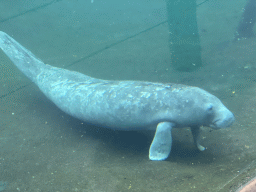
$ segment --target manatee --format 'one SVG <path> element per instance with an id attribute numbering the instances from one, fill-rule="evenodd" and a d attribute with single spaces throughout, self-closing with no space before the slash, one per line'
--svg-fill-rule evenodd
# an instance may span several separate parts
<path id="1" fill-rule="evenodd" d="M 96 79 L 78 72 L 68 70 L 55 67 L 45 64 L 33 54 L 4 32 L 0 32 L 0 46 L 3 51 L 10 59 L 30 80 L 34 82 L 45 95 L 50 100 L 63 111 L 68 114 L 87 123 L 107 128 L 122 130 L 154 130 L 155 134 L 149 150 L 149 160 L 164 160 L 170 155 L 172 144 L 172 128 L 179 128 L 190 127 L 191 129 L 195 144 L 200 151 L 206 150 L 199 142 L 200 130 L 200 126 L 207 126 L 216 129 L 228 127 L 234 122 L 234 114 L 228 110 L 218 98 L 204 90 L 196 87 L 179 84 L 167 83 L 168 84 L 150 82 L 136 81 L 120 81 Z"/>

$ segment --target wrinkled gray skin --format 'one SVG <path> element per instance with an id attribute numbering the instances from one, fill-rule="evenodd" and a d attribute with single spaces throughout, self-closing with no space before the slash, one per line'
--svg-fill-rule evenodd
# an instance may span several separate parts
<path id="1" fill-rule="evenodd" d="M 156 130 L 154 138 L 149 151 L 149 158 L 152 160 L 163 160 L 167 158 L 171 150 L 172 140 L 171 129 L 176 128 L 191 127 L 195 143 L 199 150 L 203 151 L 205 148 L 198 143 L 200 130 L 200 126 L 208 126 L 216 129 L 228 127 L 234 122 L 234 116 L 222 103 L 217 97 L 199 88 L 177 84 L 165 84 L 148 82 L 132 81 L 112 81 L 97 79 L 75 72 L 46 65 L 38 59 L 30 52 L 9 36 L 3 32 L 0 32 L 0 47 L 5 53 L 20 70 L 37 85 L 44 94 L 62 110 L 66 113 L 81 120 L 95 125 L 122 130 L 152 130 Z"/>

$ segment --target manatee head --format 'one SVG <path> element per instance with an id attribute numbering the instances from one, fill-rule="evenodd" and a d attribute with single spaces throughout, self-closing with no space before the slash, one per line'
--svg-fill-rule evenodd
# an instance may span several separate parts
<path id="1" fill-rule="evenodd" d="M 233 113 L 227 109 L 219 99 L 215 96 L 202 89 L 195 87 L 189 87 L 182 91 L 178 93 L 182 95 L 182 102 L 175 106 L 179 114 L 174 118 L 178 120 L 174 123 L 176 123 L 177 127 L 181 127 L 188 126 L 188 127 L 195 126 L 207 126 L 216 129 L 228 127 L 233 123 L 235 119 Z"/>
<path id="2" fill-rule="evenodd" d="M 218 98 L 212 95 L 215 99 L 212 100 L 213 111 L 214 117 L 212 121 L 208 126 L 215 129 L 223 128 L 231 126 L 235 119 L 235 118 L 232 112 L 228 110 Z"/>

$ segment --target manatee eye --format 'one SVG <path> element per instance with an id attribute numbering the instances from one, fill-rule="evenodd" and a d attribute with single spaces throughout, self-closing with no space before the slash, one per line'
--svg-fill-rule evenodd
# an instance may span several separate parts
<path id="1" fill-rule="evenodd" d="M 208 112 L 211 112 L 213 109 L 213 105 L 212 104 L 208 104 L 207 109 Z"/>

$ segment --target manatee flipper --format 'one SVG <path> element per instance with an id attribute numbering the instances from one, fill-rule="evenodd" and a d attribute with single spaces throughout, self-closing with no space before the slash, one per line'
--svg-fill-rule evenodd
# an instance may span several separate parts
<path id="1" fill-rule="evenodd" d="M 172 143 L 172 139 L 171 130 L 173 126 L 173 124 L 169 122 L 162 122 L 157 125 L 157 127 L 156 132 L 152 143 L 151 144 L 149 152 L 149 159 L 152 160 L 165 160 L 169 155 L 171 151 Z"/>
<path id="2" fill-rule="evenodd" d="M 48 67 L 32 53 L 20 44 L 7 34 L 3 32 L 0 31 L 0 47 L 3 51 L 18 68 L 29 78 L 34 82 L 36 77 L 41 71 L 41 69 Z"/>
<path id="3" fill-rule="evenodd" d="M 202 151 L 203 151 L 205 150 L 205 146 L 204 148 L 203 146 L 199 144 L 200 135 L 200 131 L 201 131 L 199 126 L 194 126 L 196 127 L 191 127 L 192 134 L 193 136 L 194 142 L 199 150 Z"/>

